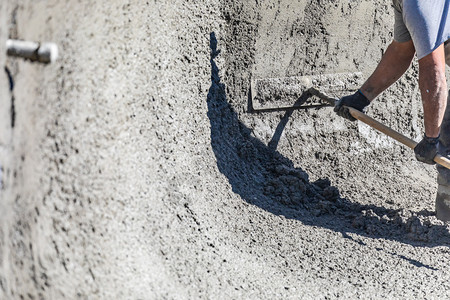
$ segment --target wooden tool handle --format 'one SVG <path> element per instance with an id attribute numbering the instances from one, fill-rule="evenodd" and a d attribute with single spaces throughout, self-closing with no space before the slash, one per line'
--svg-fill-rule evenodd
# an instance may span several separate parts
<path id="1" fill-rule="evenodd" d="M 350 107 L 347 107 L 350 113 L 353 117 L 385 134 L 412 149 L 416 147 L 417 143 L 413 140 L 392 129 L 368 116 L 360 111 Z M 444 157 L 437 153 L 433 160 L 437 163 L 449 169 L 450 169 L 450 160 Z"/>

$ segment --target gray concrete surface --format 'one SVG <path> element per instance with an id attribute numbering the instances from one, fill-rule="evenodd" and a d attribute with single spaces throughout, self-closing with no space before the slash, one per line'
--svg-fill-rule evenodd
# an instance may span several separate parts
<path id="1" fill-rule="evenodd" d="M 359 72 L 369 76 L 392 37 L 393 14 L 388 1 L 189 1 L 14 1 L 0 2 L 0 71 L 0 172 L 1 176 L 0 299 L 339 299 L 444 299 L 449 297 L 449 228 L 434 217 L 435 168 L 417 163 L 412 152 L 362 124 L 346 122 L 333 114 L 331 109 L 247 114 L 250 79 Z M 368 114 L 416 140 L 423 132 L 416 63 L 407 74 L 372 105 Z M 4 41 L 8 38 L 56 42 L 60 48 L 60 59 L 47 66 L 5 57 Z"/>

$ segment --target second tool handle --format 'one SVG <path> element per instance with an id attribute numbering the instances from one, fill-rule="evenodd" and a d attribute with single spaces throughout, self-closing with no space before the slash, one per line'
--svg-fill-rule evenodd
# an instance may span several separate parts
<path id="1" fill-rule="evenodd" d="M 413 140 L 407 137 L 385 125 L 377 121 L 360 111 L 350 107 L 347 107 L 350 113 L 353 117 L 385 134 L 405 145 L 412 149 L 416 147 L 417 143 Z M 433 160 L 437 163 L 449 169 L 450 169 L 450 160 L 444 157 L 437 153 Z"/>

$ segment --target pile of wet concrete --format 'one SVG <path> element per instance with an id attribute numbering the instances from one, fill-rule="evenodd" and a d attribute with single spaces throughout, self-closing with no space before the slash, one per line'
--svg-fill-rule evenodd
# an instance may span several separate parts
<path id="1" fill-rule="evenodd" d="M 296 216 L 295 211 L 301 211 L 304 219 L 306 211 L 308 220 L 315 218 L 314 223 L 327 222 L 332 219 L 334 229 L 339 228 L 344 231 L 353 231 L 360 234 L 384 238 L 439 243 L 449 240 L 449 227 L 435 218 L 433 211 L 412 212 L 406 208 L 396 209 L 389 209 L 381 206 L 360 204 L 341 197 L 339 189 L 331 184 L 329 178 L 323 178 L 310 182 L 308 173 L 294 165 L 293 161 L 279 153 L 270 143 L 266 145 L 252 134 L 252 130 L 241 122 L 238 115 L 232 105 L 228 102 L 224 84 L 221 80 L 215 59 L 218 54 L 215 36 L 211 35 L 211 85 L 208 95 L 208 115 L 211 125 L 211 144 L 216 157 L 219 169 L 228 179 L 234 192 L 238 194 L 248 202 L 273 212 L 282 211 L 286 215 L 286 207 L 294 212 L 291 218 Z M 275 209 L 280 204 L 284 209 Z"/>
<path id="2" fill-rule="evenodd" d="M 7 22 L 12 21 L 24 37 L 49 38 L 65 47 L 61 60 L 46 70 L 23 61 L 14 75 L 18 88 L 14 89 L 17 115 L 15 127 L 11 128 L 9 111 L 3 112 L 2 139 L 4 185 L 1 194 L 8 215 L 0 233 L 0 298 L 162 298 L 311 298 L 431 298 L 448 290 L 449 229 L 435 218 L 430 208 L 432 172 L 408 164 L 408 159 L 398 157 L 405 152 L 358 126 L 337 121 L 328 111 L 295 112 L 289 124 L 283 114 L 251 115 L 247 110 L 250 77 L 283 77 L 358 71 L 369 72 L 388 41 L 391 16 L 387 4 L 374 1 L 231 1 L 186 1 L 175 4 L 170 1 L 124 3 L 119 1 L 63 3 L 31 2 L 0 4 L 1 19 L 0 36 L 6 37 Z M 394 93 L 412 101 L 397 106 L 392 92 L 370 111 L 380 120 L 392 120 L 390 125 L 414 137 L 420 131 L 417 100 L 411 90 L 414 69 Z M 2 78 L 5 107 L 11 107 L 6 77 Z"/>

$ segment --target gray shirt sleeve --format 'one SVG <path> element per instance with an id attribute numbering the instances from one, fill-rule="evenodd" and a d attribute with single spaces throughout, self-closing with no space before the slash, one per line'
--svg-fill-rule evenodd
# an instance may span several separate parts
<path id="1" fill-rule="evenodd" d="M 412 39 L 410 34 L 403 19 L 402 9 L 402 5 L 401 1 L 399 1 L 393 0 L 393 5 L 395 17 L 394 30 L 394 40 L 401 43 L 406 42 Z"/>
<path id="2" fill-rule="evenodd" d="M 398 42 L 406 42 L 412 40 L 417 54 L 417 58 L 420 59 L 431 53 L 450 38 L 450 0 L 429 1 L 419 0 L 392 0 L 395 15 L 394 34 L 394 40 Z"/>

